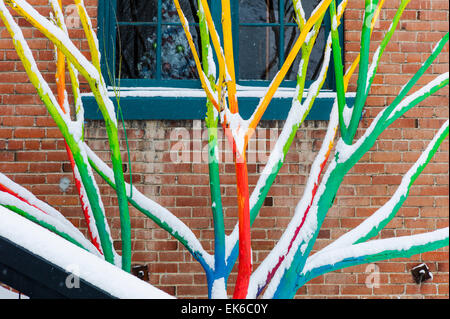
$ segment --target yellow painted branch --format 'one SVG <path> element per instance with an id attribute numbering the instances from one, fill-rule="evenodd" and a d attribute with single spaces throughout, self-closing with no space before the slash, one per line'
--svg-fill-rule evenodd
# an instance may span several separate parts
<path id="1" fill-rule="evenodd" d="M 206 20 L 210 33 L 211 38 L 213 45 L 217 58 L 219 65 L 219 72 L 217 89 L 219 98 L 220 106 L 220 111 L 222 111 L 223 102 L 222 99 L 222 95 L 223 83 L 227 75 L 225 57 L 220 43 L 220 39 L 214 24 L 209 6 L 207 0 L 201 0 L 202 5 L 203 7 Z M 174 0 L 177 2 L 179 0 Z"/>
<path id="2" fill-rule="evenodd" d="M 324 0 L 322 4 L 308 20 L 305 26 L 284 63 L 282 67 L 275 77 L 270 86 L 268 91 L 260 103 L 251 120 L 247 134 L 247 139 L 252 132 L 254 132 L 257 126 L 266 110 L 276 91 L 280 85 L 292 64 L 295 59 L 305 40 L 311 29 L 315 24 L 327 10 L 332 0 Z"/>
<path id="3" fill-rule="evenodd" d="M 302 30 L 306 22 L 305 19 L 304 15 L 303 17 L 304 11 L 301 2 L 301 0 L 293 0 L 294 11 L 297 19 L 296 20 L 300 30 Z"/>
<path id="4" fill-rule="evenodd" d="M 225 58 L 227 70 L 230 77 L 229 81 L 227 83 L 230 109 L 231 113 L 238 113 L 238 106 L 236 96 L 236 81 L 235 74 L 234 55 L 232 33 L 231 13 L 230 4 L 230 0 L 222 0 L 222 26 L 223 30 Z"/>
<path id="5" fill-rule="evenodd" d="M 200 80 L 203 88 L 208 98 L 213 104 L 217 111 L 221 112 L 220 111 L 219 101 L 215 98 L 210 87 L 207 82 L 207 78 L 203 71 L 201 64 L 192 36 L 190 32 L 188 23 L 181 8 L 178 0 L 174 0 L 175 5 L 188 41 L 199 75 Z M 220 100 L 220 93 L 218 97 Z"/>
<path id="6" fill-rule="evenodd" d="M 93 29 L 89 18 L 85 8 L 83 0 L 75 0 L 76 7 L 86 36 L 90 50 L 92 63 L 97 69 L 101 74 L 100 61 L 100 56 L 97 37 Z"/>

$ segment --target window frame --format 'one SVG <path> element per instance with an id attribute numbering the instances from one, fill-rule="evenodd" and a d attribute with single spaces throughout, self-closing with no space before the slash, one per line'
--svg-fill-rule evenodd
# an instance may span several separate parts
<path id="1" fill-rule="evenodd" d="M 120 79 L 120 91 L 131 93 L 129 89 L 136 88 L 140 90 L 134 94 L 121 94 L 120 102 L 121 110 L 125 120 L 175 120 L 204 119 L 206 111 L 205 97 L 199 97 L 198 91 L 202 91 L 200 81 L 194 80 Z M 114 10 L 117 6 L 117 0 L 98 0 L 98 13 L 97 18 L 99 49 L 101 53 L 101 69 L 108 88 L 113 84 L 108 75 L 108 65 L 115 68 L 116 29 L 117 25 Z M 315 105 L 306 120 L 328 120 L 334 100 L 333 93 L 335 93 L 335 78 L 333 73 L 328 73 L 326 85 L 330 89 L 324 89 L 322 94 L 316 99 Z M 285 120 L 292 104 L 292 96 L 274 96 L 270 106 L 264 115 L 263 120 Z M 103 119 L 92 94 L 83 94 L 82 99 L 85 106 L 86 119 L 98 120 Z M 244 118 L 250 116 L 259 101 L 260 97 L 239 97 L 240 112 Z M 241 86 L 258 87 L 267 87 L 271 81 L 261 80 L 241 80 L 237 82 Z M 232 1 L 232 8 L 233 30 L 239 29 L 239 18 L 238 1 Z M 180 88 L 187 95 L 172 97 L 158 93 L 158 87 L 161 92 L 166 88 Z M 211 6 L 211 11 L 214 19 L 221 19 L 221 6 L 219 1 L 212 1 Z M 340 38 L 342 49 L 342 59 L 344 62 L 344 40 L 343 27 L 340 27 Z M 283 82 L 283 87 L 295 89 L 296 80 Z M 324 22 L 327 33 L 330 28 L 330 20 L 327 13 Z M 239 52 L 239 37 L 234 37 L 235 52 Z M 329 72 L 334 72 L 333 59 L 330 60 Z M 155 94 L 139 94 L 146 88 Z M 113 91 L 110 96 L 117 108 L 117 102 Z M 353 94 L 349 94 L 348 105 L 353 104 Z M 218 33 L 222 32 L 220 24 L 218 24 Z M 239 58 L 239 54 L 235 54 L 236 64 Z M 286 0 L 278 0 L 284 5 Z M 105 35 L 111 35 L 107 40 Z"/>

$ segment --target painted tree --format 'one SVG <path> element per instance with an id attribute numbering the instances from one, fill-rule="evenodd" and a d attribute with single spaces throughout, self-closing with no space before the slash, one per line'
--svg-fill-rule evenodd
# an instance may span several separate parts
<path id="1" fill-rule="evenodd" d="M 69 37 L 59 0 L 50 0 L 53 15 L 50 19 L 40 14 L 25 0 L 1 0 L 0 15 L 13 40 L 15 48 L 32 83 L 63 135 L 90 236 L 89 241 L 57 211 L 0 173 L 0 205 L 40 225 L 126 271 L 130 271 L 131 257 L 130 220 L 127 204 L 132 205 L 179 241 L 203 267 L 207 278 L 209 298 L 226 298 L 228 278 L 235 263 L 240 263 L 233 298 L 292 298 L 300 287 L 319 275 L 346 267 L 399 257 L 405 257 L 447 246 L 449 242 L 449 227 L 423 234 L 385 239 L 373 239 L 395 216 L 407 198 L 411 186 L 429 162 L 449 132 L 447 120 L 416 162 L 404 176 L 394 195 L 365 221 L 326 247 L 311 255 L 312 248 L 345 175 L 372 147 L 382 132 L 409 110 L 449 83 L 449 73 L 442 74 L 413 93 L 408 94 L 436 59 L 448 41 L 448 32 L 436 45 L 431 55 L 390 104 L 381 111 L 361 137 L 355 137 L 380 60 L 410 0 L 402 0 L 389 28 L 372 58 L 369 53 L 372 32 L 385 0 L 366 0 L 361 35 L 360 54 L 344 74 L 338 31 L 348 0 L 337 6 L 335 0 L 322 0 L 307 18 L 300 0 L 292 0 L 300 33 L 286 59 L 250 118 L 245 120 L 241 117 L 236 92 L 230 1 L 221 0 L 223 40 L 216 30 L 207 1 L 198 0 L 198 10 L 201 47 L 196 47 L 178 0 L 174 2 L 189 43 L 203 88 L 207 96 L 208 159 L 214 233 L 214 254 L 208 253 L 191 230 L 172 213 L 124 181 L 118 136 L 118 122 L 112 101 L 108 98 L 106 85 L 100 69 L 100 56 L 97 38 L 82 0 L 74 0 L 89 45 L 91 61 L 84 56 Z M 337 90 L 327 130 L 321 148 L 313 162 L 303 195 L 295 210 L 295 214 L 278 242 L 259 267 L 253 270 L 250 230 L 283 163 L 296 134 L 312 107 L 325 81 L 332 58 Z M 246 154 L 249 142 L 272 98 L 299 54 L 301 58 L 298 67 L 297 84 L 291 108 L 280 136 L 253 191 L 249 190 Z M 78 75 L 85 79 L 94 95 L 105 121 L 111 153 L 112 169 L 85 144 L 83 108 L 80 95 Z M 225 234 L 218 157 L 218 129 L 223 131 L 232 148 L 236 174 L 238 222 L 230 235 Z M 7 5 L 20 16 L 25 18 L 54 44 L 57 52 L 57 93 L 53 92 L 38 69 L 31 50 Z M 122 257 L 115 252 L 100 193 L 92 172 L 97 172 L 117 193 L 121 225 Z M 326 41 L 324 57 L 317 80 L 306 90 L 306 73 L 312 49 L 327 11 L 331 20 L 331 31 Z M 358 76 L 355 104 L 349 108 L 345 99 L 349 81 L 357 68 Z M 69 73 L 74 101 L 73 112 L 69 105 L 64 78 Z"/>

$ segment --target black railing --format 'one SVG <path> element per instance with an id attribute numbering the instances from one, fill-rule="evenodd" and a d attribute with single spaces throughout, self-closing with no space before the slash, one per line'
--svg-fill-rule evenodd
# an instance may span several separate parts
<path id="1" fill-rule="evenodd" d="M 116 298 L 98 287 L 80 278 L 76 278 L 76 285 L 67 284 L 74 275 L 58 266 L 34 254 L 23 247 L 19 246 L 7 239 L 0 236 L 0 282 L 1 282 L 31 298 L 50 299 L 58 298 L 83 299 L 105 299 Z"/>

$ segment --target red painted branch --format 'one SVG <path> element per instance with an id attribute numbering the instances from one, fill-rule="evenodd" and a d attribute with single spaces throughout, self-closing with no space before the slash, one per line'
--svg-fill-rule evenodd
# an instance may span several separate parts
<path id="1" fill-rule="evenodd" d="M 31 206 L 37 209 L 47 215 L 49 214 L 43 210 L 35 205 L 32 204 L 27 200 L 14 191 L 10 189 L 4 185 L 0 183 L 0 192 L 5 192 L 13 196 Z"/>
<path id="2" fill-rule="evenodd" d="M 75 172 L 76 167 L 72 152 L 69 147 L 65 140 L 65 146 L 66 150 L 71 166 L 76 187 L 78 193 L 82 208 L 83 213 L 88 227 L 88 231 L 91 241 L 100 253 L 103 254 L 102 251 L 101 246 L 97 238 L 93 234 L 92 229 L 93 227 L 91 217 L 89 213 L 89 208 L 90 206 L 86 198 L 84 198 L 82 191 L 82 183 L 79 179 Z M 66 95 L 65 68 L 66 66 L 65 61 L 65 57 L 61 50 L 57 50 L 57 70 L 56 74 L 57 90 L 57 96 L 58 104 L 65 115 L 70 111 L 65 108 L 69 106 L 66 103 Z M 61 1 L 59 1 L 59 5 L 61 6 Z"/>
<path id="3" fill-rule="evenodd" d="M 252 271 L 252 266 L 250 226 L 249 194 L 247 163 L 246 163 L 245 155 L 237 157 L 235 162 L 237 182 L 238 202 L 239 228 L 239 260 L 238 275 L 235 289 L 233 297 L 235 299 L 241 299 L 246 298 L 250 278 Z"/>
<path id="4" fill-rule="evenodd" d="M 330 154 L 334 144 L 332 141 L 329 145 L 327 152 L 324 159 L 320 165 L 320 169 L 315 181 L 312 191 L 311 190 L 312 196 L 309 204 L 305 209 L 303 217 L 299 225 L 296 229 L 293 236 L 290 241 L 287 251 L 282 255 L 279 258 L 278 262 L 275 266 L 267 275 L 266 281 L 263 287 L 260 288 L 258 294 L 263 290 L 272 279 L 275 274 L 284 260 L 291 250 L 293 244 L 297 236 L 302 228 L 307 217 L 310 209 L 314 201 L 322 174 L 324 170 L 325 166 L 328 161 Z M 335 134 L 332 140 L 334 141 Z M 337 130 L 335 130 L 336 135 Z"/>
<path id="5" fill-rule="evenodd" d="M 78 193 L 81 204 L 81 206 L 87 225 L 90 240 L 91 240 L 92 244 L 96 247 L 100 254 L 104 255 L 103 254 L 99 240 L 93 234 L 92 228 L 96 226 L 92 224 L 96 222 L 91 219 L 91 215 L 89 213 L 89 208 L 90 206 L 87 198 L 84 197 L 82 191 L 82 184 L 80 180 L 75 173 L 76 165 L 71 151 L 66 142 L 65 144 L 66 150 L 68 155 L 72 170 L 76 188 Z"/>

